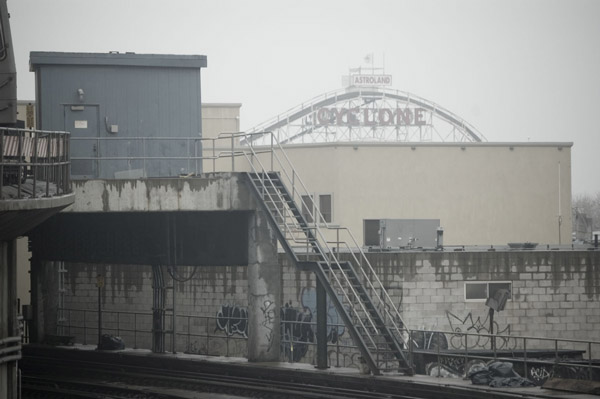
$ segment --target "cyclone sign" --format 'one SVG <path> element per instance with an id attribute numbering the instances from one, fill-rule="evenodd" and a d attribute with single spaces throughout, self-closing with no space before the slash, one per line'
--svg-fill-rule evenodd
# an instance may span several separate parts
<path id="1" fill-rule="evenodd" d="M 328 108 L 324 107 L 314 112 L 307 124 L 320 125 L 353 126 L 385 126 L 394 125 L 398 126 L 407 125 L 414 125 L 418 126 L 427 124 L 426 110 L 422 108 L 398 108 L 394 109 L 388 108 L 375 108 L 377 109 L 355 107 L 353 108 Z"/>

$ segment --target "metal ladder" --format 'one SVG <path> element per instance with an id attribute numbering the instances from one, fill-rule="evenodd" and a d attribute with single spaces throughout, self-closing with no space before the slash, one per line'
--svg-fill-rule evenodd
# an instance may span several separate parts
<path id="1" fill-rule="evenodd" d="M 308 192 L 280 145 L 273 144 L 270 152 L 250 146 L 237 150 L 235 155 L 245 156 L 253 171 L 245 173 L 252 191 L 276 228 L 280 244 L 298 267 L 314 271 L 326 290 L 371 372 L 377 375 L 387 371 L 392 371 L 413 374 L 413 369 L 406 357 L 408 350 L 408 332 L 398 310 L 360 247 L 347 228 L 328 225 L 318 210 L 312 210 L 312 205 L 304 202 Z M 307 209 L 309 219 L 316 222 L 309 224 L 300 209 Z M 264 167 L 265 159 L 270 156 L 270 168 Z"/>

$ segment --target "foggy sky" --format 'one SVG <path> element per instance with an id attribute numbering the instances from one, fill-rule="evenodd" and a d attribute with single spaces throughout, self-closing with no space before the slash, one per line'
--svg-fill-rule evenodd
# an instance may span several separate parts
<path id="1" fill-rule="evenodd" d="M 341 78 L 349 69 L 363 65 L 365 54 L 374 53 L 376 66 L 381 66 L 385 58 L 385 72 L 393 76 L 393 88 L 410 92 L 439 104 L 474 125 L 489 141 L 574 142 L 572 153 L 572 190 L 574 194 L 600 192 L 600 1 L 591 0 L 483 1 L 418 0 L 410 1 L 322 1 L 144 0 L 8 0 L 18 74 L 18 95 L 20 100 L 34 99 L 34 77 L 28 66 L 30 51 L 122 52 L 208 55 L 208 67 L 202 71 L 203 102 L 241 102 L 241 129 L 245 130 L 322 93 L 341 88 Z"/>

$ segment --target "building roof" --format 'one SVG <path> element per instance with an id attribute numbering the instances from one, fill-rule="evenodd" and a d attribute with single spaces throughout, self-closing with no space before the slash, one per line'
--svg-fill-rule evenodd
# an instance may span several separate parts
<path id="1" fill-rule="evenodd" d="M 202 68 L 207 66 L 207 57 L 204 55 L 178 55 L 156 54 L 144 54 L 109 52 L 111 53 L 78 53 L 56 52 L 30 52 L 30 70 L 33 71 L 39 66 L 44 65 L 77 65 L 96 66 L 100 65 L 113 66 L 165 67 L 178 68 Z"/>

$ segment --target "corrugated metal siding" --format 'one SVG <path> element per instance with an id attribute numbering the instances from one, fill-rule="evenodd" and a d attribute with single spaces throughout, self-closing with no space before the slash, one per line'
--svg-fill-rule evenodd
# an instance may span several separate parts
<path id="1" fill-rule="evenodd" d="M 99 137 L 189 137 L 198 138 L 201 131 L 200 69 L 195 68 L 67 65 L 38 65 L 36 69 L 38 85 L 39 120 L 41 129 L 52 130 L 68 130 L 77 138 L 77 129 L 65 125 L 65 112 L 69 112 L 71 105 L 98 105 Z M 186 156 L 189 150 L 179 142 L 164 141 L 148 141 L 146 156 L 169 156 L 175 154 Z M 100 156 L 143 156 L 142 151 L 137 144 L 113 141 L 100 145 Z M 157 162 L 153 171 L 146 176 L 171 176 L 182 172 L 189 173 L 188 165 L 182 165 L 182 161 Z M 130 169 L 139 166 L 140 162 L 115 161 L 113 167 L 100 168 L 98 177 L 113 178 L 115 171 L 125 167 Z M 105 121 L 110 125 L 118 125 L 118 133 L 114 134 L 107 131 Z M 84 89 L 84 100 L 79 102 L 78 89 Z M 90 155 L 72 153 L 73 157 Z"/>

